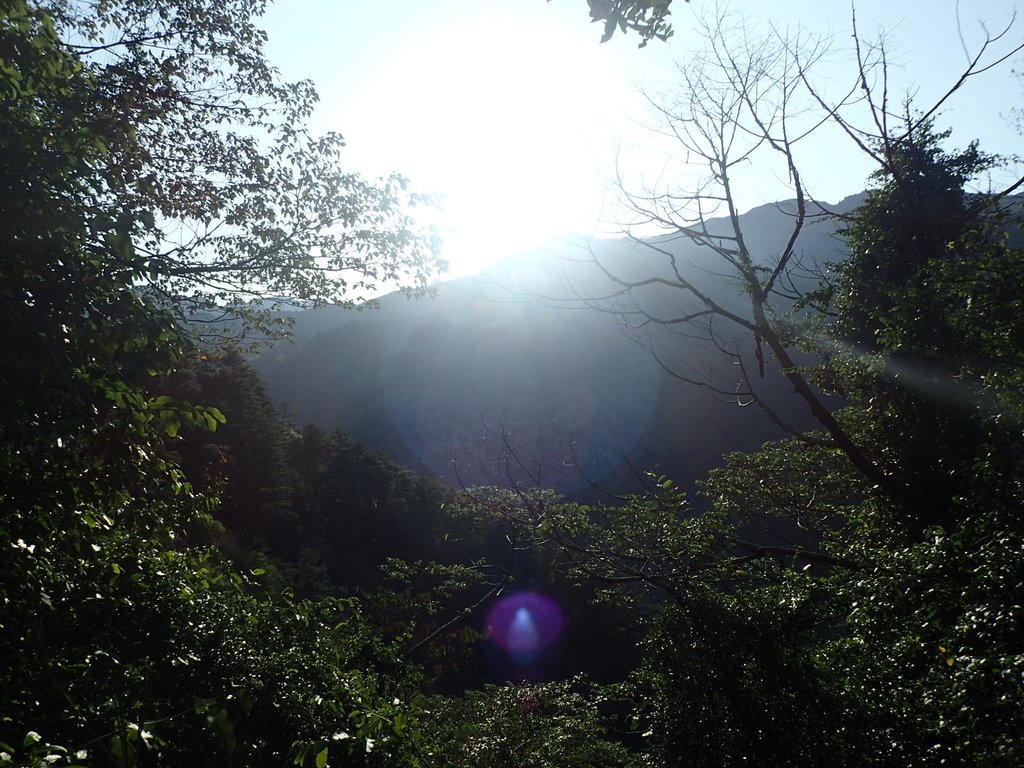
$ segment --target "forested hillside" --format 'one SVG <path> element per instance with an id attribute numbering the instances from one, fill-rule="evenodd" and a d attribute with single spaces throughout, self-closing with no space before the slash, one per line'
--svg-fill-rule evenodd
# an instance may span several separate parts
<path id="1" fill-rule="evenodd" d="M 262 352 L 252 362 L 265 378 L 272 400 L 300 421 L 344 430 L 361 442 L 380 448 L 408 466 L 419 467 L 455 485 L 502 483 L 510 470 L 517 482 L 590 498 L 601 496 L 596 487 L 618 494 L 643 489 L 643 470 L 669 474 L 690 487 L 730 450 L 752 450 L 782 433 L 761 411 L 738 408 L 732 361 L 701 339 L 686 338 L 662 326 L 630 328 L 617 311 L 581 311 L 580 290 L 604 296 L 616 286 L 589 260 L 593 251 L 609 266 L 642 274 L 658 270 L 660 255 L 631 240 L 566 240 L 494 265 L 477 276 L 441 283 L 428 301 L 410 302 L 399 296 L 382 297 L 378 311 L 344 314 L 329 308 L 296 313 L 292 340 Z M 717 271 L 716 255 L 678 237 L 664 244 L 720 300 L 743 305 L 730 277 Z M 783 247 L 790 235 L 792 201 L 751 211 L 740 217 L 742 228 L 764 250 Z M 812 266 L 838 260 L 843 252 L 838 217 L 819 215 L 800 235 L 794 247 Z M 780 410 L 803 427 L 810 423 L 785 390 L 774 396 Z M 706 376 L 726 390 L 721 392 L 680 381 L 676 374 Z M 854 210 L 858 197 L 828 207 L 840 215 Z M 530 466 L 537 479 L 514 465 L 517 459 Z M 708 224 L 723 231 L 729 223 L 719 217 Z M 649 348 L 659 350 L 663 366 Z"/>
<path id="2" fill-rule="evenodd" d="M 371 181 L 338 166 L 341 137 L 310 135 L 311 85 L 282 83 L 265 57 L 259 2 L 0 0 L 0 565 L 0 763 L 23 766 L 684 766 L 1016 766 L 1024 762 L 1024 345 L 1019 180 L 995 186 L 1010 161 L 952 141 L 941 125 L 941 103 L 891 109 L 884 45 L 858 47 L 856 95 L 830 103 L 792 41 L 771 31 L 756 46 L 712 25 L 664 116 L 687 158 L 699 157 L 707 174 L 692 188 L 623 193 L 645 230 L 620 243 L 593 243 L 553 282 L 497 280 L 500 295 L 465 295 L 466 284 L 440 288 L 437 302 L 397 307 L 390 297 L 356 321 L 329 328 L 330 310 L 298 315 L 283 309 L 354 305 L 384 280 L 420 295 L 442 266 L 437 238 L 412 215 L 420 202 L 397 177 Z M 813 200 L 801 178 L 789 99 L 800 88 L 875 165 L 864 193 L 834 211 Z M 739 215 L 731 174 L 751 156 L 744 142 L 772 151 L 792 189 L 787 203 Z M 607 28 L 665 38 L 667 4 L 613 3 L 592 10 Z M 1021 51 L 1010 30 L 988 37 L 952 92 Z M 274 375 L 274 397 L 252 365 L 253 353 L 296 320 L 296 346 L 264 349 L 259 366 Z M 596 493 L 629 470 L 639 477 L 634 492 Z"/>

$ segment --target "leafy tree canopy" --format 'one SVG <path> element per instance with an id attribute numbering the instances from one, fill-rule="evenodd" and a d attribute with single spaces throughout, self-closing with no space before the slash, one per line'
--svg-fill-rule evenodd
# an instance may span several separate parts
<path id="1" fill-rule="evenodd" d="M 645 46 L 651 39 L 667 40 L 673 33 L 672 27 L 667 20 L 672 0 L 588 0 L 592 22 L 603 22 L 604 28 L 601 42 L 608 42 L 617 31 L 633 31 L 641 36 L 641 47 Z"/>
<path id="2" fill-rule="evenodd" d="M 119 262 L 152 301 L 181 319 L 196 321 L 196 336 L 264 334 L 281 321 L 271 311 L 283 302 L 355 304 L 382 283 L 421 292 L 442 266 L 436 238 L 416 225 L 411 209 L 424 200 L 409 192 L 401 176 L 371 181 L 344 170 L 339 163 L 344 142 L 340 135 L 312 136 L 304 125 L 318 99 L 310 82 L 283 83 L 264 56 L 265 32 L 256 24 L 266 5 L 260 0 L 185 0 L 175 3 L 122 1 L 98 3 L 42 0 L 20 5 L 19 15 L 47 26 L 56 53 L 79 73 L 76 89 L 38 91 L 31 109 L 72 121 L 103 149 L 91 162 L 104 179 L 94 202 L 109 217 Z M 24 71 L 16 82 L 33 83 L 32 74 Z"/>
<path id="3" fill-rule="evenodd" d="M 854 129 L 835 108 L 829 113 L 879 165 L 863 204 L 843 221 L 850 257 L 822 268 L 822 284 L 811 286 L 793 256 L 809 204 L 786 132 L 784 107 L 773 112 L 763 90 L 788 82 L 731 55 L 719 29 L 711 65 L 725 74 L 710 91 L 703 73 L 686 69 L 688 98 L 672 103 L 684 148 L 703 147 L 717 186 L 697 188 L 692 220 L 674 190 L 641 198 L 637 211 L 714 252 L 751 304 L 749 315 L 716 302 L 661 239 L 640 244 L 666 257 L 669 273 L 647 280 L 678 292 L 675 314 L 641 314 L 649 323 L 691 324 L 737 365 L 742 393 L 793 435 L 750 454 L 733 455 L 703 483 L 703 503 L 692 505 L 669 479 L 657 478 L 657 489 L 617 506 L 585 507 L 546 494 L 474 492 L 464 502 L 479 515 L 498 515 L 516 528 L 509 539 L 519 546 L 558 545 L 563 565 L 582 582 L 601 584 L 616 601 L 644 610 L 650 621 L 644 659 L 632 680 L 649 765 L 1012 766 L 1024 759 L 1021 686 L 1024 652 L 1019 594 L 1024 536 L 1019 511 L 1024 500 L 1021 390 L 1023 329 L 1018 286 L 1024 255 L 1019 243 L 1020 200 L 1007 193 L 971 193 L 968 186 L 996 162 L 973 145 L 951 150 L 927 115 L 895 119 L 864 85 L 878 135 Z M 712 138 L 747 131 L 786 159 L 797 196 L 792 234 L 762 261 L 735 213 L 728 171 L 735 159 Z M 762 377 L 784 376 L 821 428 L 806 432 L 787 425 L 759 394 Z M 731 208 L 726 232 L 713 228 L 700 206 L 719 197 Z M 707 317 L 738 327 L 750 353 L 728 345 Z M 617 277 L 622 296 L 647 285 L 642 277 Z M 787 47 L 781 61 L 809 81 Z"/>
<path id="4" fill-rule="evenodd" d="M 210 763 L 326 765 L 330 758 L 354 764 L 400 765 L 413 759 L 416 673 L 368 628 L 355 601 L 302 602 L 281 594 L 271 600 L 258 585 L 259 572 L 240 573 L 220 555 L 187 548 L 184 528 L 206 517 L 213 500 L 197 495 L 164 446 L 186 426 L 214 430 L 225 420 L 219 409 L 194 405 L 144 386 L 179 363 L 190 346 L 179 322 L 201 309 L 235 316 L 232 335 L 264 327 L 265 313 L 245 300 L 265 290 L 298 286 L 310 301 L 328 300 L 345 287 L 339 268 L 354 265 L 364 275 L 423 275 L 436 264 L 431 243 L 405 227 L 398 182 L 375 185 L 325 168 L 337 139 L 316 143 L 291 122 L 306 113 L 314 98 L 306 86 L 279 87 L 261 54 L 262 35 L 250 23 L 259 3 L 37 3 L 2 0 L 0 12 L 0 264 L 0 523 L 0 691 L 0 760 L 19 765 L 190 765 Z M 345 251 L 327 248 L 328 229 Z"/>

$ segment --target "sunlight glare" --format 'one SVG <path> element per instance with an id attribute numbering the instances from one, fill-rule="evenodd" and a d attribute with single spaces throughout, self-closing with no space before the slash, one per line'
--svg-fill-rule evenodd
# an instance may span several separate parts
<path id="1" fill-rule="evenodd" d="M 426 32 L 415 45 L 404 48 L 365 82 L 359 112 L 375 114 L 376 135 L 357 137 L 363 151 L 370 140 L 389 170 L 395 169 L 409 177 L 416 188 L 441 194 L 441 221 L 453 274 L 471 272 L 492 261 L 565 234 L 592 229 L 600 215 L 604 197 L 605 169 L 610 165 L 616 124 L 622 120 L 622 104 L 632 92 L 611 50 L 595 45 L 591 35 L 575 37 L 514 17 L 491 14 L 471 17 L 457 26 Z"/>

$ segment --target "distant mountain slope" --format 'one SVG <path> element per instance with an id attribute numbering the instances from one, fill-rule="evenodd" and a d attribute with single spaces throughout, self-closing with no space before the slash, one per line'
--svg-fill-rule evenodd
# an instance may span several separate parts
<path id="1" fill-rule="evenodd" d="M 670 376 L 643 346 L 653 344 L 670 369 L 709 378 L 727 388 L 736 378 L 735 370 L 707 346 L 657 327 L 650 335 L 628 332 L 615 314 L 573 308 L 573 290 L 594 297 L 608 292 L 608 283 L 586 260 L 590 254 L 578 245 L 560 243 L 500 263 L 477 277 L 441 283 L 434 299 L 414 301 L 393 294 L 382 299 L 380 308 L 359 313 L 328 308 L 298 314 L 293 343 L 281 343 L 255 360 L 275 401 L 287 403 L 298 422 L 345 430 L 356 440 L 385 450 L 399 461 L 463 484 L 510 482 L 554 486 L 571 493 L 585 493 L 593 481 L 618 491 L 637 487 L 634 469 L 668 473 L 684 484 L 702 476 L 726 451 L 751 449 L 780 433 L 760 412 Z M 660 238 L 658 245 L 671 250 L 694 278 L 723 301 L 742 308 L 744 299 L 712 255 L 682 239 Z M 785 243 L 791 221 L 783 206 L 763 206 L 744 215 L 743 224 L 756 258 L 770 259 Z M 622 273 L 641 275 L 660 269 L 656 253 L 622 240 L 604 240 L 590 245 L 603 263 Z M 843 253 L 831 220 L 820 220 L 805 229 L 797 246 L 810 264 L 839 259 Z M 669 312 L 680 300 L 678 294 L 652 291 L 638 299 Z M 778 406 L 797 421 L 807 424 L 797 404 L 782 387 Z M 848 211 L 856 201 L 852 198 L 839 205 Z"/>

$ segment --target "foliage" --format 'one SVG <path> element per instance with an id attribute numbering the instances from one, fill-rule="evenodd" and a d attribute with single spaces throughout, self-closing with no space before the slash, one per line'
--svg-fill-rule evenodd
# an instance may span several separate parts
<path id="1" fill-rule="evenodd" d="M 823 48 L 790 39 L 755 40 L 721 22 L 708 28 L 708 47 L 681 70 L 683 86 L 672 99 L 654 101 L 669 134 L 679 140 L 679 163 L 703 165 L 706 174 L 684 189 L 663 188 L 624 194 L 639 223 L 662 227 L 665 238 L 635 238 L 651 262 L 617 270 L 594 252 L 590 261 L 612 286 L 596 297 L 579 290 L 573 301 L 609 311 L 673 344 L 691 333 L 733 362 L 739 382 L 734 388 L 671 363 L 647 336 L 659 363 L 679 378 L 756 406 L 792 437 L 747 455 L 734 455 L 704 483 L 702 507 L 691 506 L 662 478 L 657 492 L 610 508 L 506 499 L 507 515 L 528 535 L 561 547 L 569 571 L 647 609 L 653 624 L 637 676 L 641 713 L 651 719 L 648 755 L 655 764 L 741 765 L 1014 765 L 1024 749 L 1019 681 L 1024 655 L 1017 591 L 1024 531 L 1021 526 L 1021 351 L 1019 201 L 1004 192 L 971 193 L 968 186 L 999 163 L 973 145 L 957 152 L 932 125 L 944 102 L 972 78 L 1021 51 L 1004 30 L 989 34 L 948 94 L 920 115 L 907 103 L 902 120 L 890 108 L 885 47 L 866 45 L 854 29 L 855 81 L 838 103 L 829 103 L 810 75 Z M 796 143 L 821 121 L 832 121 L 878 166 L 862 206 L 841 222 L 850 258 L 831 266 L 799 254 L 800 233 L 821 210 L 803 183 Z M 795 200 L 782 206 L 792 223 L 778 241 L 756 244 L 738 216 L 737 169 L 763 151 L 781 163 Z M 785 416 L 767 380 L 780 375 L 818 428 L 810 432 Z M 708 261 L 687 263 L 672 241 L 682 238 L 706 251 Z M 708 288 L 722 269 L 743 300 Z M 850 121 L 854 109 L 869 117 L 866 127 Z"/>
<path id="2" fill-rule="evenodd" d="M 1016 594 L 1024 578 L 1021 316 L 1017 292 L 1024 256 L 1009 238 L 1016 223 L 1007 197 L 966 195 L 964 185 L 992 162 L 975 148 L 950 153 L 925 119 L 865 144 L 882 165 L 864 205 L 846 224 L 852 256 L 796 315 L 781 322 L 764 295 L 785 282 L 785 258 L 767 273 L 742 245 L 716 247 L 739 267 L 755 311 L 743 321 L 813 410 L 824 383 L 847 398 L 843 411 L 814 411 L 822 428 L 729 460 L 705 482 L 703 507 L 690 502 L 669 478 L 618 506 L 583 506 L 542 491 L 474 491 L 441 510 L 442 489 L 345 438 L 283 426 L 241 354 L 197 354 L 178 320 L 208 321 L 233 336 L 265 328 L 270 306 L 248 300 L 282 292 L 312 303 L 338 297 L 349 266 L 366 282 L 408 271 L 415 285 L 434 267 L 430 243 L 411 229 L 396 186 L 368 184 L 333 167 L 336 136 L 317 143 L 296 127 L 314 103 L 307 85 L 281 86 L 262 57 L 257 2 L 3 2 L 0 23 L 0 232 L 5 255 L 0 274 L 0 393 L 7 405 L 0 420 L 0 666 L 0 760 L 25 765 L 328 765 L 671 765 L 1010 766 L 1024 762 L 1024 617 Z M 438 676 L 465 664 L 460 649 L 477 637 L 464 620 L 508 581 L 476 564 L 405 566 L 386 558 L 449 555 L 443 535 L 463 510 L 488 519 L 485 535 L 467 534 L 474 547 L 497 537 L 617 599 L 618 617 L 644 621 L 646 658 L 616 692 L 574 681 L 495 687 L 425 702 L 423 674 L 407 661 L 419 652 Z M 223 494 L 222 521 L 247 544 L 265 537 L 267 569 L 241 570 L 222 554 L 193 545 L 217 502 L 203 491 Z M 386 562 L 393 589 L 368 596 L 368 610 L 353 598 L 296 599 L 287 588 L 288 576 L 317 593 L 380 583 L 371 573 Z M 614 24 L 642 25 L 668 4 L 632 4 Z M 797 343 L 828 358 L 798 371 L 787 351 Z M 619 729 L 625 696 L 631 696 L 632 724 Z M 227 410 L 194 405 L 211 395 Z"/>
<path id="3" fill-rule="evenodd" d="M 392 558 L 382 567 L 383 577 L 378 585 L 362 594 L 366 617 L 381 635 L 404 643 L 403 657 L 419 665 L 432 690 L 461 690 L 468 681 L 477 682 L 480 644 L 486 637 L 477 627 L 477 611 L 509 584 L 507 576 L 484 562 L 450 565 L 434 562 L 406 562 Z"/>
<path id="4" fill-rule="evenodd" d="M 378 569 L 390 556 L 412 560 L 430 558 L 438 529 L 441 487 L 437 482 L 400 467 L 384 455 L 354 443 L 340 432 L 332 437 L 323 480 L 316 489 L 300 514 L 301 522 L 310 533 L 328 543 L 336 558 L 333 569 L 336 581 L 356 586 L 368 586 L 378 581 Z"/>
<path id="5" fill-rule="evenodd" d="M 13 744 L 30 729 L 76 752 L 87 751 L 94 765 L 184 765 L 216 759 L 252 765 L 313 762 L 313 755 L 325 749 L 352 762 L 397 764 L 406 748 L 404 731 L 416 711 L 398 701 L 417 679 L 404 677 L 391 649 L 378 642 L 352 602 L 323 601 L 310 603 L 260 597 L 251 576 L 243 576 L 211 553 L 171 549 L 158 539 L 146 541 L 139 530 L 100 523 L 97 530 L 81 524 L 43 539 L 31 535 L 5 552 L 3 654 L 18 663 L 4 667 L 3 688 L 12 694 L 6 702 L 1 740 Z"/>
<path id="6" fill-rule="evenodd" d="M 603 22 L 604 28 L 601 42 L 608 42 L 617 31 L 633 31 L 641 36 L 640 46 L 644 47 L 651 39 L 667 40 L 674 32 L 667 20 L 672 0 L 588 0 L 592 22 Z"/>
<path id="7" fill-rule="evenodd" d="M 846 395 L 864 404 L 866 417 L 878 427 L 871 456 L 884 473 L 895 478 L 889 495 L 903 508 L 904 520 L 898 522 L 917 539 L 931 526 L 955 527 L 962 512 L 956 499 L 968 499 L 974 476 L 968 468 L 993 458 L 993 449 L 1005 462 L 1002 471 L 1012 474 L 1019 439 L 1007 422 L 1019 415 L 1020 400 L 1015 394 L 1022 368 L 1021 348 L 1012 342 L 1022 331 L 1019 296 L 1005 286 L 1024 270 L 1020 249 L 1009 246 L 1010 202 L 993 195 L 967 195 L 966 182 L 989 169 L 994 161 L 972 145 L 962 152 L 943 152 L 940 144 L 949 134 L 936 134 L 927 121 L 885 143 L 886 166 L 874 176 L 876 185 L 844 231 L 852 255 L 833 286 L 835 320 L 825 325 L 843 376 Z"/>
<path id="8" fill-rule="evenodd" d="M 832 414 L 829 431 L 801 433 L 750 454 L 733 454 L 701 487 L 710 508 L 693 507 L 669 479 L 657 478 L 657 491 L 613 507 L 585 507 L 540 494 L 474 493 L 477 508 L 519 526 L 512 539 L 558 546 L 566 568 L 583 583 L 600 583 L 619 601 L 642 608 L 650 621 L 643 660 L 633 677 L 637 715 L 646 731 L 645 756 L 653 765 L 791 765 L 800 763 L 860 766 L 1015 765 L 1024 753 L 1020 676 L 1024 668 L 1024 647 L 1018 591 L 1024 545 L 1020 417 L 1021 329 L 1013 293 L 1000 278 L 1020 273 L 1024 252 L 1011 244 L 1016 201 L 964 192 L 965 183 L 991 162 L 974 147 L 958 154 L 940 148 L 943 137 L 921 122 L 880 144 L 876 155 L 889 158 L 862 206 L 845 223 L 852 257 L 834 266 L 830 281 L 800 313 L 816 305 L 822 314 L 804 327 L 803 345 L 826 353 L 820 368 L 802 368 L 807 383 L 827 380 L 845 394 L 847 406 Z M 834 436 L 839 432 L 876 469 L 866 473 Z"/>
<path id="9" fill-rule="evenodd" d="M 706 486 L 718 503 L 745 516 L 771 514 L 804 526 L 812 509 L 823 513 L 812 527 L 793 528 L 813 540 L 822 557 L 802 565 L 799 556 L 777 578 L 772 605 L 784 606 L 806 594 L 815 596 L 824 620 L 803 626 L 801 639 L 818 669 L 828 670 L 824 685 L 808 693 L 816 702 L 837 703 L 834 730 L 851 765 L 1013 765 L 1021 750 L 1019 690 L 1005 687 L 1024 663 L 1016 597 L 1010 583 L 1019 576 L 1022 532 L 1014 511 L 1020 504 L 1019 470 L 1004 478 L 1001 467 L 992 475 L 981 465 L 959 467 L 969 478 L 971 494 L 950 504 L 955 514 L 947 529 L 931 527 L 923 540 L 905 527 L 903 506 L 885 498 L 848 467 L 837 466 L 834 452 L 790 441 L 747 456 L 732 456 L 727 467 L 714 473 Z M 847 415 L 842 422 L 861 443 L 873 447 L 888 439 L 888 426 L 861 412 L 857 420 Z M 791 465 L 804 468 L 806 474 L 778 474 L 775 469 L 788 453 Z M 828 483 L 839 468 L 843 484 Z M 954 649 L 970 649 L 962 659 Z"/>
<path id="10" fill-rule="evenodd" d="M 436 239 L 416 225 L 410 208 L 422 202 L 399 176 L 371 182 L 338 166 L 344 140 L 337 134 L 313 137 L 304 126 L 318 99 L 310 82 L 281 83 L 263 54 L 266 35 L 256 24 L 266 5 L 262 0 L 91 3 L 41 0 L 27 7 L 46 23 L 62 56 L 82 74 L 82 86 L 74 92 L 41 93 L 38 108 L 80 119 L 90 137 L 103 142 L 104 152 L 93 160 L 109 181 L 97 194 L 97 204 L 117 220 L 110 225 L 133 283 L 146 285 L 146 296 L 181 320 L 194 320 L 193 334 L 214 338 L 266 334 L 287 320 L 273 311 L 281 304 L 357 303 L 382 283 L 420 292 L 441 266 Z"/>
<path id="11" fill-rule="evenodd" d="M 607 738 L 608 727 L 601 710 L 608 695 L 599 689 L 589 688 L 579 679 L 553 683 L 497 686 L 489 685 L 482 690 L 466 692 L 464 697 L 452 699 L 435 698 L 429 702 L 430 716 L 427 728 L 430 734 L 428 750 L 433 756 L 435 765 L 452 765 L 508 768 L 607 767 L 636 765 L 635 758 L 623 745 Z"/>
<path id="12" fill-rule="evenodd" d="M 168 299 L 168 274 L 146 251 L 178 224 L 206 215 L 231 216 L 236 246 L 261 221 L 238 206 L 259 200 L 238 181 L 261 168 L 254 143 L 228 131 L 223 120 L 241 115 L 243 135 L 272 113 L 271 70 L 258 54 L 261 38 L 247 20 L 257 4 L 52 3 L 48 12 L 35 3 L 4 0 L 0 22 L 0 229 L 4 258 L 0 264 L 0 395 L 6 400 L 0 421 L 0 681 L 0 760 L 16 764 L 185 765 L 210 763 L 326 765 L 329 759 L 369 765 L 400 765 L 415 759 L 417 705 L 410 703 L 419 677 L 365 622 L 355 601 L 302 602 L 282 593 L 268 598 L 252 574 L 241 574 L 219 554 L 186 547 L 185 529 L 208 515 L 213 499 L 197 494 L 167 451 L 184 427 L 216 430 L 226 420 L 220 410 L 177 399 L 154 387 L 154 376 L 177 366 L 190 348 Z M 216 270 L 243 251 L 172 251 Z M 86 41 L 101 35 L 115 36 L 103 52 Z M 232 181 L 232 163 L 257 163 Z"/>
<path id="13" fill-rule="evenodd" d="M 1007 292 L 1003 283 L 1024 269 L 1024 252 L 1009 243 L 1016 202 L 993 195 L 967 195 L 964 185 L 994 162 L 972 146 L 962 152 L 946 152 L 927 121 L 884 144 L 886 164 L 846 231 L 852 259 L 840 269 L 834 327 L 848 394 L 862 409 L 859 439 L 904 492 L 876 499 L 868 488 L 852 514 L 843 514 L 826 543 L 833 551 L 850 553 L 873 566 L 871 574 L 836 574 L 834 589 L 845 607 L 849 637 L 823 651 L 837 668 L 846 670 L 845 684 L 879 704 L 877 728 L 883 733 L 902 728 L 890 749 L 881 738 L 878 753 L 903 764 L 1009 765 L 1021 759 L 1019 692 L 1006 684 L 1024 666 L 1024 643 L 1011 581 L 1019 577 L 1023 535 L 1017 511 L 1022 500 L 1019 420 L 1021 361 L 1021 317 L 1013 311 L 1020 298 Z"/>
<path id="14" fill-rule="evenodd" d="M 51 19 L 17 2 L 8 2 L 0 26 L 0 116 L 6 128 L 0 140 L 0 161 L 4 182 L 0 188 L 0 217 L 5 255 L 0 283 L 1 395 L 14 418 L 4 418 L 0 433 L 6 462 L 22 463 L 26 446 L 74 441 L 76 429 L 95 430 L 104 422 L 112 402 L 124 411 L 134 410 L 140 429 L 152 404 L 134 395 L 122 382 L 169 365 L 181 348 L 170 320 L 151 311 L 146 298 L 126 290 L 142 273 L 124 254 L 126 231 L 132 227 L 131 215 L 112 213 L 102 203 L 114 183 L 107 165 L 108 144 L 95 130 L 90 94 L 95 82 L 76 59 L 60 49 Z"/>
<path id="15" fill-rule="evenodd" d="M 290 431 L 277 415 L 260 379 L 240 352 L 234 349 L 210 350 L 193 353 L 180 362 L 172 375 L 156 382 L 153 386 L 184 401 L 216 403 L 227 421 L 213 433 L 205 430 L 190 430 L 168 447 L 197 490 L 216 494 L 220 500 L 214 516 L 234 535 L 247 544 L 294 520 L 291 514 L 292 494 L 288 455 Z"/>

